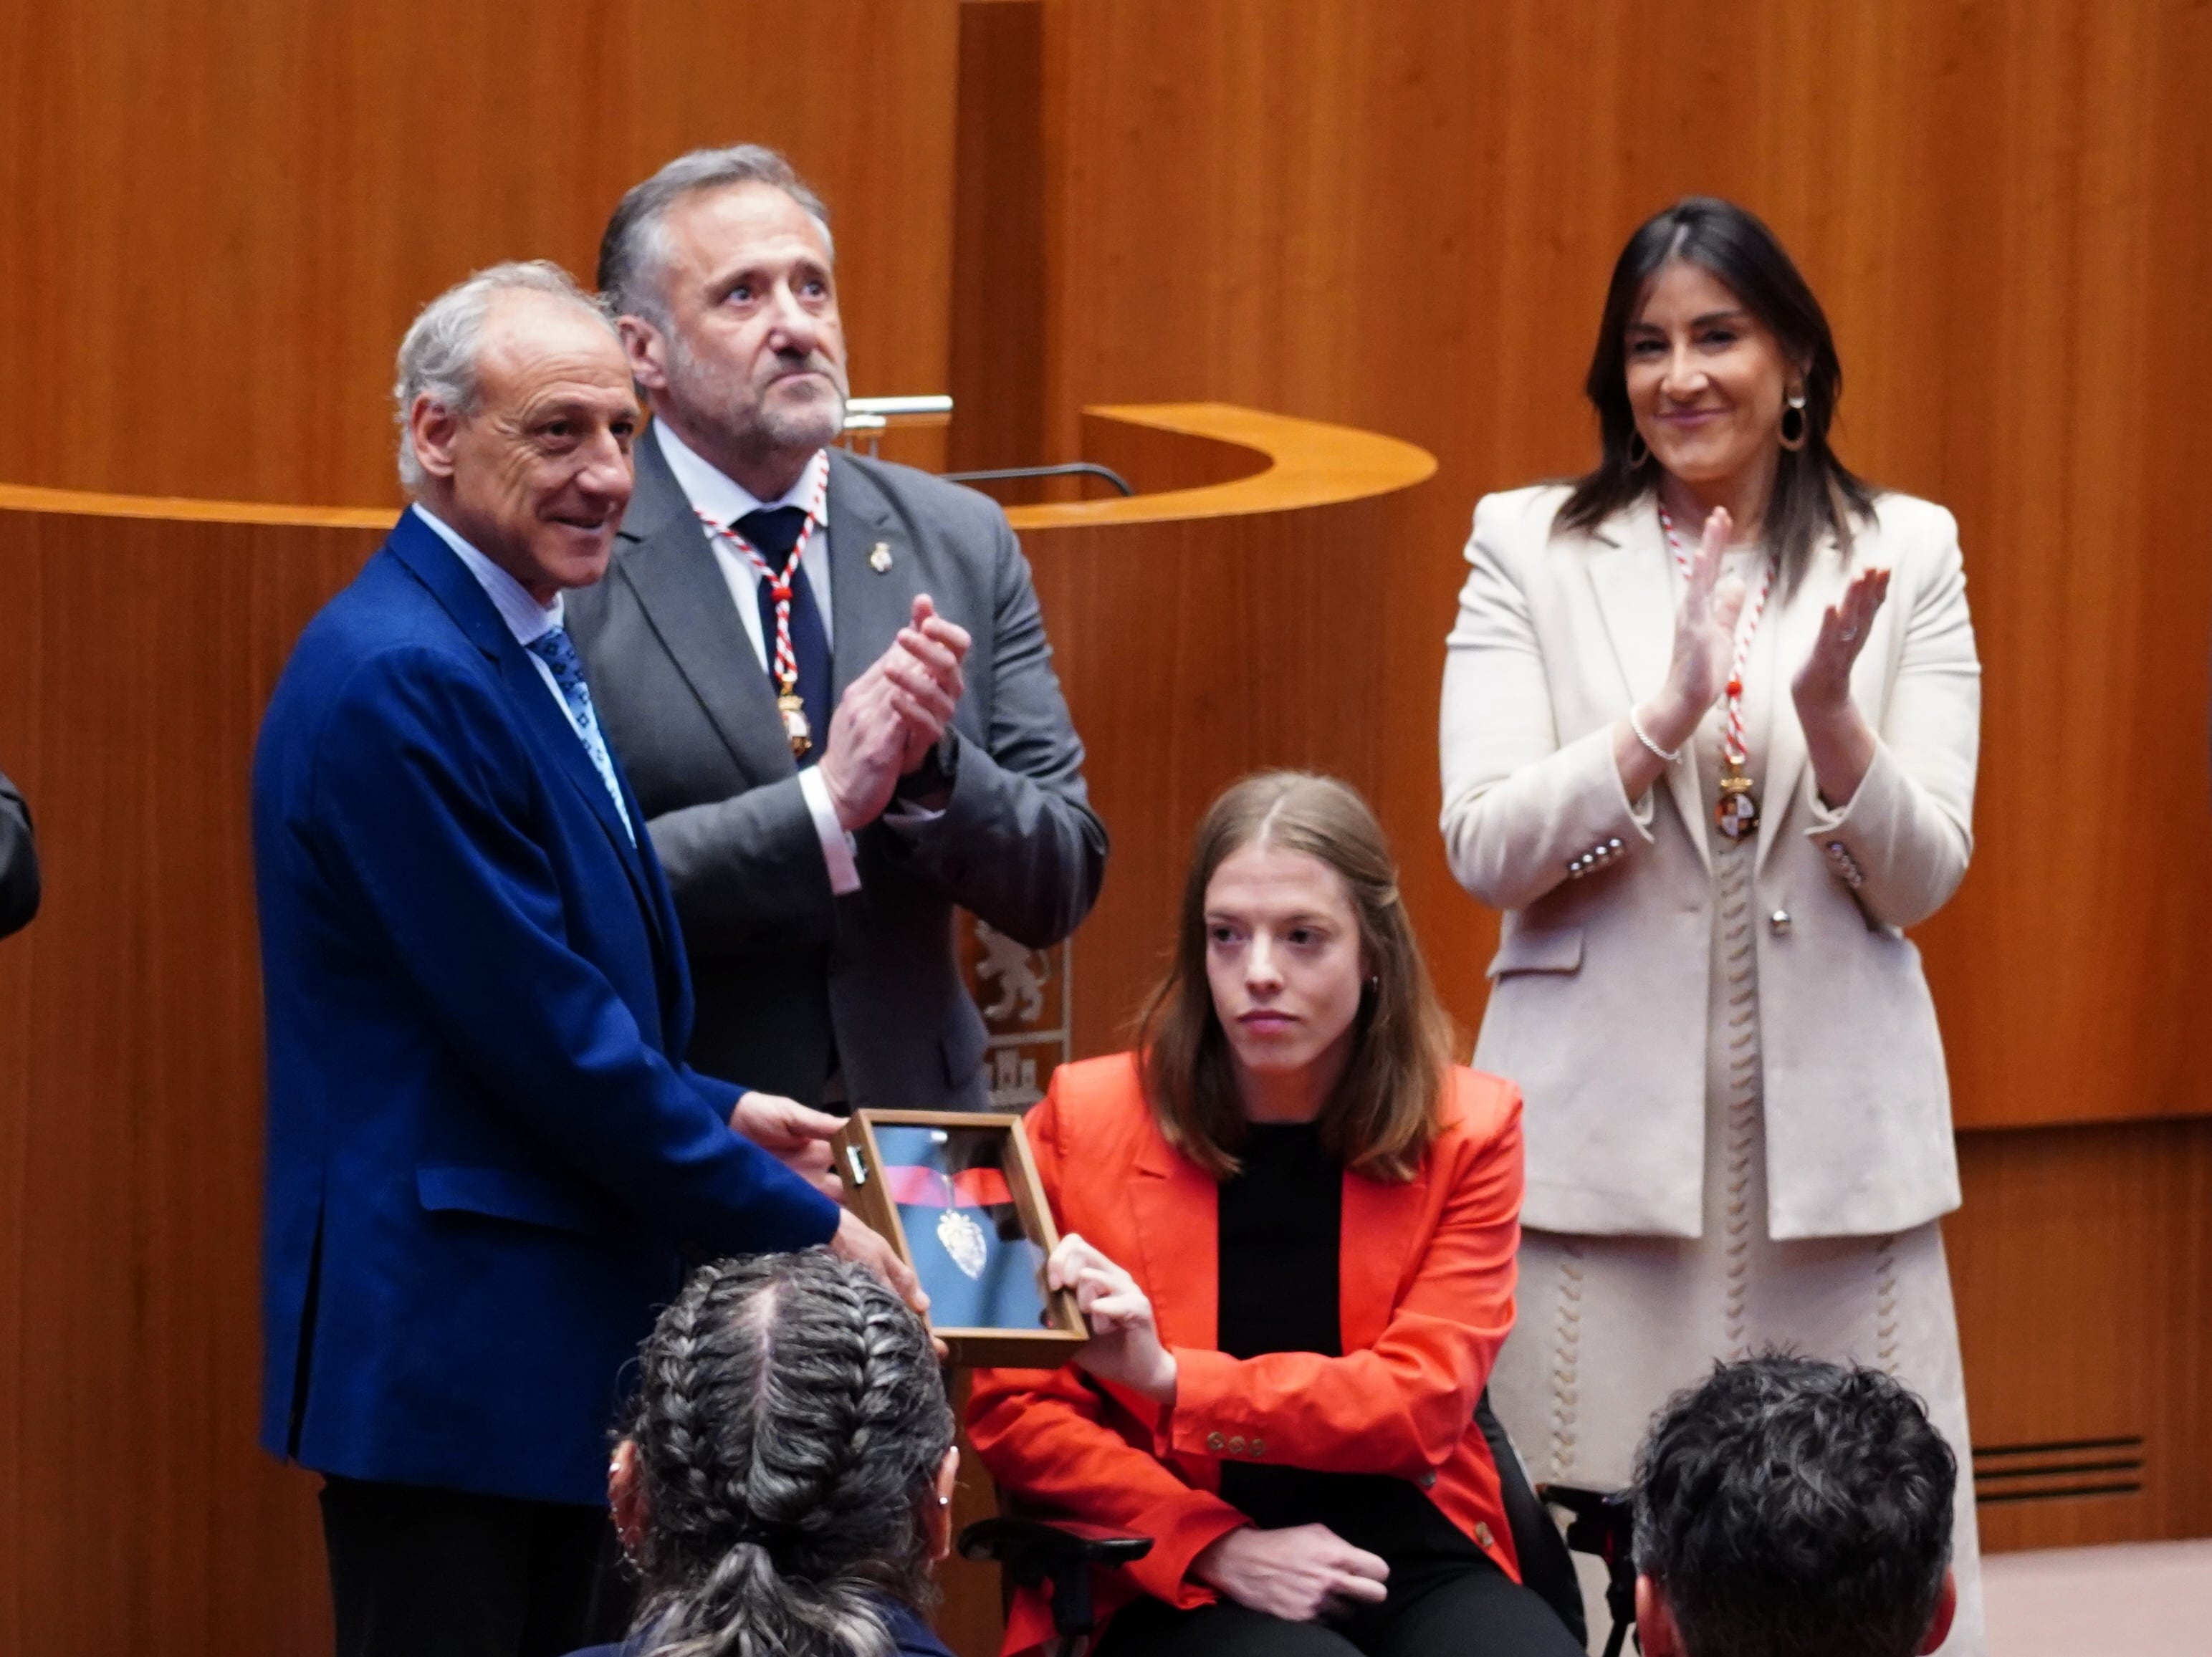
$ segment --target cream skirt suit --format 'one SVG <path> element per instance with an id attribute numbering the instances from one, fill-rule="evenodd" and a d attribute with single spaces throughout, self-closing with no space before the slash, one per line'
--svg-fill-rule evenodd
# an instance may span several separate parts
<path id="1" fill-rule="evenodd" d="M 1473 895 L 1506 913 L 1474 1065 L 1518 1082 L 1526 1096 L 1527 1183 L 1518 1320 L 1492 1380 L 1493 1402 L 1536 1478 L 1602 1486 L 1626 1484 L 1644 1424 L 1670 1392 L 1699 1380 L 1714 1361 L 1778 1346 L 1888 1369 L 1923 1396 L 1960 1459 L 1960 1614 L 1944 1654 L 1977 1657 L 1984 1650 L 1963 1383 L 1937 1218 L 1960 1202 L 1945 1065 L 1932 1001 L 1907 928 L 1940 908 L 1966 871 L 1978 737 L 1979 677 L 1954 519 L 1932 503 L 1885 494 L 1846 558 L 1824 541 L 1794 594 L 1774 589 L 1743 677 L 1747 744 L 1761 816 L 1754 837 L 1729 842 L 1711 828 L 1722 714 L 1718 708 L 1645 798 L 1627 798 L 1613 757 L 1613 726 L 1665 681 L 1681 580 L 1649 501 L 1585 532 L 1553 531 L 1567 489 L 1546 485 L 1487 497 L 1478 506 L 1457 622 L 1449 639 L 1442 709 L 1443 828 L 1454 873 Z M 1851 694 L 1880 740 L 1865 780 L 1841 812 L 1820 801 L 1788 684 L 1853 571 L 1890 568 L 1892 586 L 1853 669 Z M 1731 553 L 1731 569 L 1755 582 L 1759 553 Z"/>

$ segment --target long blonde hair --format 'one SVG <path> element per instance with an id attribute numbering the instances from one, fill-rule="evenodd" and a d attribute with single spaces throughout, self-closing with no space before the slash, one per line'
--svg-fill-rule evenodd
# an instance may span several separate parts
<path id="1" fill-rule="evenodd" d="M 1150 996 L 1138 1023 L 1138 1043 L 1147 1102 L 1163 1134 L 1178 1151 L 1217 1180 L 1234 1176 L 1248 1125 L 1239 1099 L 1225 1034 L 1214 1005 L 1206 971 L 1206 899 L 1212 877 L 1229 856 L 1256 841 L 1316 857 L 1344 880 L 1375 984 L 1363 997 L 1345 1073 L 1318 1120 L 1323 1146 L 1345 1165 L 1372 1178 L 1401 1183 L 1411 1180 L 1439 1129 L 1454 1031 L 1437 999 L 1398 889 L 1396 869 L 1380 825 L 1359 792 L 1335 777 L 1275 770 L 1246 777 L 1219 795 L 1197 828 L 1170 968 Z"/>

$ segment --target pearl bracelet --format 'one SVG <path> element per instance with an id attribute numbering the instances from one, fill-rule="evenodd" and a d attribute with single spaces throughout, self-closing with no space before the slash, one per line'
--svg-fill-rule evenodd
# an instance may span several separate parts
<path id="1" fill-rule="evenodd" d="M 1626 716 L 1632 733 L 1642 745 L 1654 756 L 1670 766 L 1681 762 L 1682 754 L 1681 749 L 1670 751 L 1660 746 L 1643 730 L 1635 708 L 1632 706 Z"/>

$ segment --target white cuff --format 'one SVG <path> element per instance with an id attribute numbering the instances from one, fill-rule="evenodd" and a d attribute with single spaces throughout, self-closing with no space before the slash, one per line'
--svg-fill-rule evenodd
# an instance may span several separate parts
<path id="1" fill-rule="evenodd" d="M 842 895 L 860 889 L 861 883 L 854 858 L 854 842 L 841 824 L 824 780 L 817 768 L 807 767 L 798 773 L 800 788 L 817 834 L 834 895 Z"/>

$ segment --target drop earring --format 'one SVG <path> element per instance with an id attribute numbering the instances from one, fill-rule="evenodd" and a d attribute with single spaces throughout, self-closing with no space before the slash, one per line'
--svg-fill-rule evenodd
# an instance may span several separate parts
<path id="1" fill-rule="evenodd" d="M 1788 396 L 1779 424 L 1779 445 L 1784 449 L 1794 452 L 1803 450 L 1809 433 L 1806 414 L 1807 398 L 1802 390 Z"/>

